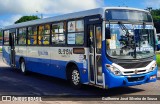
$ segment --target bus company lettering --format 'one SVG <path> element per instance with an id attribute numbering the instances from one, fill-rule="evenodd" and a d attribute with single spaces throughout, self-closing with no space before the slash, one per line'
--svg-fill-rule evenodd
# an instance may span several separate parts
<path id="1" fill-rule="evenodd" d="M 58 52 L 60 54 L 68 55 L 72 55 L 72 49 L 59 49 Z"/>
<path id="2" fill-rule="evenodd" d="M 38 55 L 40 56 L 41 55 L 46 55 L 47 57 L 48 53 L 47 51 L 38 51 Z"/>

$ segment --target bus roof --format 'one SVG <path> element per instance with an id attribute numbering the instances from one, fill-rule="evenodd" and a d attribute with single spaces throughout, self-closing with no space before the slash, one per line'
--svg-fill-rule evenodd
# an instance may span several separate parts
<path id="1" fill-rule="evenodd" d="M 148 11 L 141 9 L 134 8 L 124 7 L 101 7 L 103 8 L 99 8 L 88 10 L 77 12 L 65 14 L 57 16 L 47 18 L 34 20 L 21 23 L 15 24 L 8 26 L 4 27 L 3 30 L 9 29 L 22 27 L 36 25 L 40 24 L 53 22 L 56 21 L 61 21 L 69 19 L 77 18 L 81 18 L 86 16 L 100 14 L 102 15 L 102 18 L 106 17 L 105 16 L 105 10 L 110 9 L 121 9 L 134 10 L 148 12 Z"/>

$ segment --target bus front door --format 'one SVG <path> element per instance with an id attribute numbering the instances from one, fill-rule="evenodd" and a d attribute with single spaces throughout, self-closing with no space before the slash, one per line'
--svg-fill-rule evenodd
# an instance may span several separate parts
<path id="1" fill-rule="evenodd" d="M 98 85 L 102 85 L 103 81 L 102 74 L 102 67 L 101 54 L 102 38 L 102 25 L 100 24 L 93 24 L 95 25 L 90 25 L 88 26 L 89 40 L 89 63 L 88 61 L 89 65 L 89 73 L 90 83 Z"/>
<path id="2" fill-rule="evenodd" d="M 13 32 L 9 34 L 10 39 L 9 44 L 10 42 L 10 62 L 12 63 L 10 63 L 12 67 L 15 67 L 15 48 L 14 44 L 15 40 L 15 32 Z"/>

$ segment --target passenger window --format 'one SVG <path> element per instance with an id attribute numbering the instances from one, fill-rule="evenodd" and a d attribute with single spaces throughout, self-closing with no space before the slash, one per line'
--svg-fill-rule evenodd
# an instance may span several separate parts
<path id="1" fill-rule="evenodd" d="M 6 45 L 9 45 L 9 30 L 5 30 L 7 31 L 4 31 L 4 39 L 3 37 L 4 43 L 2 44 Z"/>
<path id="2" fill-rule="evenodd" d="M 21 45 L 25 45 L 26 43 L 26 28 L 19 28 L 18 31 L 18 44 Z"/>
<path id="3" fill-rule="evenodd" d="M 44 25 L 40 25 L 39 28 L 39 33 L 38 40 L 38 44 L 47 45 L 51 44 L 50 43 L 49 40 L 50 42 L 50 24 L 46 24 Z"/>
<path id="4" fill-rule="evenodd" d="M 52 41 L 51 39 L 52 43 L 53 44 L 65 44 L 65 36 L 66 26 L 66 22 L 62 22 L 58 23 L 52 24 Z"/>
<path id="5" fill-rule="evenodd" d="M 83 45 L 84 43 L 84 21 L 82 20 L 78 20 L 76 21 L 69 21 L 68 24 L 68 29 L 67 40 L 67 44 L 73 45 L 77 44 L 75 45 Z"/>
<path id="6" fill-rule="evenodd" d="M 28 40 L 28 45 L 36 45 L 37 43 L 37 26 L 32 26 L 34 27 L 28 27 L 28 39 L 27 42 Z"/>

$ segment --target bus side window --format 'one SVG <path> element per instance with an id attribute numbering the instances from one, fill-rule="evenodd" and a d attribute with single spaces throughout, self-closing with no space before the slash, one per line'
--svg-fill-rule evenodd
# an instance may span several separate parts
<path id="1" fill-rule="evenodd" d="M 37 43 L 37 36 L 34 36 L 34 40 L 33 44 L 36 45 Z"/>
<path id="2" fill-rule="evenodd" d="M 30 45 L 31 44 L 29 38 L 28 41 L 28 45 Z"/>
<path id="3" fill-rule="evenodd" d="M 33 27 L 28 27 L 28 45 L 36 45 L 37 43 L 37 26 L 31 26 Z"/>
<path id="4" fill-rule="evenodd" d="M 67 25 L 68 25 L 68 29 L 67 40 L 67 44 L 72 45 L 83 45 L 84 43 L 84 20 L 80 19 L 82 20 L 69 21 Z"/>
<path id="5" fill-rule="evenodd" d="M 25 45 L 26 43 L 26 28 L 19 28 L 18 31 L 18 36 L 19 40 L 18 38 L 18 44 L 21 45 Z"/>
<path id="6" fill-rule="evenodd" d="M 49 37 L 45 36 L 43 39 L 43 43 L 44 45 L 48 45 L 49 43 Z"/>
<path id="7" fill-rule="evenodd" d="M 41 45 L 42 41 L 42 40 L 41 36 L 38 36 L 38 44 Z"/>
<path id="8" fill-rule="evenodd" d="M 40 25 L 38 31 L 39 31 L 38 42 L 39 45 L 49 45 L 50 41 L 49 43 L 50 37 L 50 24 L 46 24 L 44 25 Z"/>
<path id="9" fill-rule="evenodd" d="M 66 29 L 65 31 L 66 27 L 66 22 L 62 22 L 58 23 L 52 24 L 52 39 L 51 37 L 52 44 L 65 44 L 65 33 Z"/>

